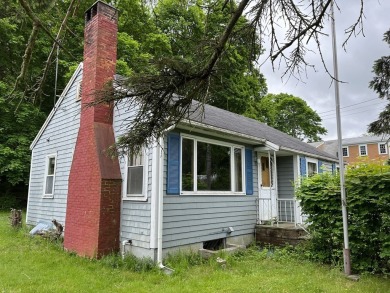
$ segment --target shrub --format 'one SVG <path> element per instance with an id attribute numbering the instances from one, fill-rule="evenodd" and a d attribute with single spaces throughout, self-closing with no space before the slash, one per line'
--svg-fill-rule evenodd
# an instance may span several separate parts
<path id="1" fill-rule="evenodd" d="M 348 220 L 352 270 L 359 272 L 390 273 L 390 166 L 385 166 L 373 163 L 361 163 L 348 168 L 345 178 L 345 183 L 348 207 Z M 343 232 L 339 174 L 334 175 L 327 173 L 321 173 L 303 180 L 297 190 L 297 197 L 301 202 L 302 212 L 307 215 L 312 238 L 308 246 L 312 258 L 327 263 L 342 264 Z"/>

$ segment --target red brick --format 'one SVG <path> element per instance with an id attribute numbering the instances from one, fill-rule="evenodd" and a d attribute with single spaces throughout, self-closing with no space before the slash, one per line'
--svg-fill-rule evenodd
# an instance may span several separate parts
<path id="1" fill-rule="evenodd" d="M 119 234 L 121 191 L 121 178 L 118 160 L 111 160 L 104 155 L 104 151 L 115 142 L 112 124 L 112 108 L 107 104 L 94 107 L 82 107 L 79 130 L 69 178 L 69 186 L 66 217 L 64 246 L 67 250 L 76 252 L 80 255 L 90 257 L 98 257 L 119 249 Z M 94 101 L 97 91 L 102 89 L 108 81 L 112 80 L 115 73 L 117 30 L 117 13 L 115 9 L 101 2 L 97 2 L 92 9 L 97 8 L 98 14 L 86 23 L 85 34 L 82 97 L 82 106 Z"/>

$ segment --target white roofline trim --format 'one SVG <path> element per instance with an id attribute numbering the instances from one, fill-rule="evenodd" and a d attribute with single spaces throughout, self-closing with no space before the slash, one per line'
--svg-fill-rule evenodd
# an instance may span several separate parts
<path id="1" fill-rule="evenodd" d="M 58 108 L 58 107 L 66 95 L 77 76 L 79 72 L 83 67 L 83 63 L 81 62 L 73 74 L 71 78 L 67 84 L 60 97 L 57 101 L 54 107 L 45 121 L 35 138 L 32 142 L 30 146 L 30 150 L 32 150 L 35 146 L 41 136 L 51 120 L 56 112 Z"/>
<path id="2" fill-rule="evenodd" d="M 297 154 L 300 154 L 313 158 L 321 159 L 334 162 L 338 162 L 338 159 L 335 159 L 323 156 L 317 155 L 315 154 L 302 151 L 298 151 L 290 148 L 284 147 L 280 147 L 280 149 L 293 152 Z"/>
<path id="3" fill-rule="evenodd" d="M 266 139 L 256 137 L 225 129 L 198 122 L 186 119 L 180 122 L 178 126 L 180 128 L 190 130 L 190 131 L 196 129 L 194 128 L 200 129 L 198 128 L 203 129 L 209 131 L 219 132 L 225 134 L 230 134 L 241 138 L 245 140 L 245 142 L 250 143 L 265 143 Z"/>

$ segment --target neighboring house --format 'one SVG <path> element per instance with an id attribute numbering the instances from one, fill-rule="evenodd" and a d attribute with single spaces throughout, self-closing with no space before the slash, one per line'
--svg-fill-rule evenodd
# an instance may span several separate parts
<path id="1" fill-rule="evenodd" d="M 342 140 L 342 146 L 343 158 L 344 162 L 348 164 L 357 162 L 363 159 L 373 161 L 380 161 L 385 162 L 390 159 L 389 152 L 389 147 L 390 143 L 385 137 L 381 136 L 361 136 L 363 137 L 346 138 Z M 327 141 L 312 143 L 313 146 L 334 156 L 338 156 L 338 143 L 336 139 Z"/>
<path id="2" fill-rule="evenodd" d="M 95 90 L 101 89 L 107 81 L 112 80 L 115 72 L 116 50 L 117 10 L 98 0 L 86 13 L 84 61 L 76 70 L 54 108 L 31 145 L 32 155 L 26 222 L 34 225 L 40 220 L 56 219 L 64 224 L 64 248 L 84 256 L 97 257 L 121 249 L 140 257 L 149 257 L 161 263 L 163 255 L 170 251 L 187 248 L 198 249 L 214 241 L 222 240 L 226 243 L 249 244 L 254 238 L 255 225 L 272 218 L 282 222 L 301 222 L 299 208 L 294 199 L 293 183 L 303 176 L 335 168 L 336 158 L 301 141 L 257 121 L 208 105 L 204 105 L 204 114 L 196 110 L 190 118 L 167 130 L 164 137 L 138 154 L 130 154 L 126 157 L 111 159 L 106 156 L 105 151 L 124 132 L 134 113 L 128 110 L 125 102 L 116 107 L 102 106 L 85 108 L 81 105 L 93 101 Z"/>

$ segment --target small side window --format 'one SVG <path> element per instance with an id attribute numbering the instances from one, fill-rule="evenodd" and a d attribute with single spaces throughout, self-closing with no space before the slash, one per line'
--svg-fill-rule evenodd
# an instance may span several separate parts
<path id="1" fill-rule="evenodd" d="M 139 153 L 135 154 L 130 153 L 128 156 L 127 171 L 127 182 L 126 193 L 128 197 L 137 196 L 143 196 L 144 192 L 143 188 L 144 184 L 144 152 L 142 149 Z"/>
<path id="2" fill-rule="evenodd" d="M 82 93 L 82 83 L 80 80 L 77 85 L 75 98 L 76 102 L 79 101 L 81 101 Z"/>
<path id="3" fill-rule="evenodd" d="M 54 193 L 55 174 L 56 166 L 56 155 L 48 155 L 46 159 L 45 181 L 44 186 L 44 196 L 47 197 L 52 197 Z"/>
<path id="4" fill-rule="evenodd" d="M 318 170 L 317 169 L 317 163 L 313 162 L 308 162 L 307 165 L 307 174 L 309 177 L 315 175 L 313 174 L 317 174 Z"/>

